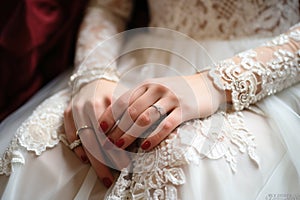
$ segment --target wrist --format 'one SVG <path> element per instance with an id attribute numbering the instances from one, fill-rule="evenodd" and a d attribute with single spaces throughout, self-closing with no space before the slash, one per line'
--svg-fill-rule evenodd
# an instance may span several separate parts
<path id="1" fill-rule="evenodd" d="M 188 83 L 192 89 L 194 93 L 198 103 L 199 107 L 199 109 L 203 109 L 203 103 L 204 103 L 203 99 L 205 99 L 205 105 L 206 105 L 214 110 L 211 110 L 214 112 L 219 109 L 223 107 L 223 105 L 226 105 L 227 100 L 226 95 L 224 90 L 221 90 L 215 86 L 212 80 L 208 75 L 208 71 L 206 71 L 185 77 Z"/>

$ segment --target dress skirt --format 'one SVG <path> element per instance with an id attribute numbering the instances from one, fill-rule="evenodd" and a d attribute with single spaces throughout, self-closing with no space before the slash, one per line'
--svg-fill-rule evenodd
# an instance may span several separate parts
<path id="1" fill-rule="evenodd" d="M 221 110 L 207 118 L 190 120 L 182 124 L 163 142 L 150 152 L 145 152 L 140 149 L 136 152 L 131 166 L 115 174 L 116 181 L 110 189 L 106 189 L 98 179 L 92 167 L 88 164 L 83 164 L 70 149 L 60 142 L 59 136 L 63 133 L 62 122 L 63 112 L 71 98 L 68 82 L 71 72 L 66 72 L 45 87 L 22 107 L 2 122 L 0 126 L 0 148 L 2 157 L 0 165 L 0 193 L 3 199 L 162 199 L 252 199 L 285 199 L 289 198 L 300 199 L 300 160 L 298 155 L 300 151 L 300 87 L 299 83 L 275 95 L 269 96 L 244 111 L 228 113 Z M 227 41 L 213 40 L 195 41 L 177 32 L 167 33 L 163 30 L 158 33 L 145 32 L 129 35 L 122 51 L 122 55 L 117 62 L 121 76 L 120 83 L 132 88 L 138 83 L 148 78 L 179 75 L 186 75 L 208 69 L 216 62 L 230 57 L 240 52 L 257 46 L 270 38 L 244 38 Z"/>

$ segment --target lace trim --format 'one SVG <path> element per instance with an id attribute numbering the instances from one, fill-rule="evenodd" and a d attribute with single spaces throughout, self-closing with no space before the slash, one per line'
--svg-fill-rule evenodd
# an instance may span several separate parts
<path id="1" fill-rule="evenodd" d="M 114 56 L 118 55 L 119 48 L 120 46 L 119 41 L 112 40 L 106 41 L 113 36 L 125 28 L 125 23 L 130 14 L 132 5 L 130 0 L 120 0 L 98 1 L 95 0 L 90 2 L 90 7 L 89 7 L 82 23 L 77 43 L 77 47 L 75 61 L 76 68 L 75 73 L 71 76 L 69 84 L 73 89 L 73 93 L 78 92 L 84 85 L 97 79 L 103 78 L 112 81 L 119 81 L 119 76 L 116 69 L 116 66 L 111 64 L 114 60 Z"/>
<path id="2" fill-rule="evenodd" d="M 222 90 L 227 90 L 231 91 L 231 97 L 234 110 L 241 110 L 258 101 L 266 96 L 274 94 L 279 91 L 290 86 L 300 80 L 299 73 L 300 75 L 300 50 L 294 51 L 285 49 L 281 46 L 287 45 L 295 41 L 299 41 L 300 37 L 300 30 L 290 31 L 290 34 L 283 34 L 267 43 L 261 48 L 277 48 L 277 50 L 271 50 L 273 53 L 273 57 L 266 62 L 258 61 L 258 54 L 264 57 L 263 52 L 269 52 L 265 49 L 261 53 L 254 50 L 249 50 L 240 54 L 236 57 L 241 61 L 237 63 L 232 59 L 228 59 L 217 64 L 209 73 L 217 87 Z"/>
<path id="3" fill-rule="evenodd" d="M 46 100 L 40 105 L 36 109 L 33 113 L 21 126 L 17 131 L 18 142 L 29 151 L 34 151 L 36 155 L 39 155 L 48 148 L 52 148 L 60 141 L 58 135 L 64 133 L 63 120 L 63 113 L 69 101 L 69 90 L 63 90 L 50 98 Z"/>
<path id="4" fill-rule="evenodd" d="M 70 99 L 70 90 L 65 89 L 46 100 L 40 105 L 36 108 L 32 114 L 19 128 L 9 147 L 5 152 L 0 160 L 0 174 L 4 174 L 8 175 L 12 172 L 14 164 L 24 164 L 25 160 L 22 153 L 23 150 L 32 151 L 37 155 L 41 155 L 47 148 L 51 148 L 59 143 L 59 135 L 64 133 L 63 120 L 63 113 Z"/>
<path id="5" fill-rule="evenodd" d="M 186 182 L 186 178 L 182 166 L 192 163 L 199 164 L 205 158 L 217 160 L 223 158 L 229 165 L 233 173 L 237 171 L 237 158 L 238 152 L 243 153 L 247 152 L 250 159 L 254 162 L 257 167 L 259 166 L 259 159 L 256 153 L 256 145 L 254 139 L 254 135 L 247 130 L 244 125 L 243 116 L 241 112 L 232 113 L 228 114 L 224 112 L 219 112 L 204 120 L 192 120 L 182 125 L 178 128 L 177 133 L 172 134 L 156 148 L 148 153 L 140 149 L 133 161 L 133 165 L 122 171 L 116 183 L 107 197 L 108 200 L 125 199 L 177 199 L 180 194 L 178 191 L 178 186 L 182 185 Z M 134 173 L 129 173 L 132 167 Z"/>
<path id="6" fill-rule="evenodd" d="M 13 171 L 13 167 L 16 165 L 21 164 L 25 164 L 25 160 L 22 154 L 22 148 L 18 143 L 17 138 L 13 138 L 9 146 L 0 159 L 0 175 L 4 175 L 9 176 Z"/>
<path id="7" fill-rule="evenodd" d="M 74 94 L 78 92 L 84 85 L 98 79 L 105 79 L 111 81 L 118 82 L 119 80 L 119 75 L 115 68 L 101 68 L 93 67 L 95 68 L 90 67 L 92 68 L 86 68 L 86 70 L 75 73 L 70 77 L 70 80 L 69 85 L 73 87 L 73 89 L 72 93 Z"/>

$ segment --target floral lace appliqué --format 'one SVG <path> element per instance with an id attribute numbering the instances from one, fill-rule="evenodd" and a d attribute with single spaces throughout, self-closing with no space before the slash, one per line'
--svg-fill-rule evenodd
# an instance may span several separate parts
<path id="1" fill-rule="evenodd" d="M 292 30 L 287 34 L 283 34 L 275 38 L 269 42 L 258 48 L 246 51 L 237 55 L 236 57 L 217 63 L 213 69 L 209 73 L 214 80 L 215 85 L 222 90 L 227 90 L 231 92 L 231 97 L 234 110 L 242 110 L 255 103 L 265 97 L 276 93 L 292 85 L 300 80 L 299 53 L 299 45 L 294 41 L 298 41 L 300 37 L 300 30 Z"/>
<path id="2" fill-rule="evenodd" d="M 186 182 L 186 178 L 182 166 L 189 164 L 199 164 L 205 158 L 216 160 L 225 159 L 234 174 L 237 170 L 237 156 L 241 153 L 246 153 L 256 166 L 259 166 L 259 159 L 256 153 L 256 146 L 253 134 L 246 129 L 243 120 L 243 114 L 239 112 L 228 114 L 224 112 L 219 112 L 204 120 L 193 120 L 185 123 L 178 128 L 176 133 L 172 134 L 156 148 L 149 152 L 139 150 L 130 167 L 122 171 L 117 181 L 107 199 L 148 199 L 152 200 L 159 199 L 176 199 L 181 198 L 177 188 Z"/>
<path id="3" fill-rule="evenodd" d="M 41 155 L 47 148 L 51 148 L 59 143 L 59 135 L 64 133 L 63 120 L 63 113 L 70 99 L 70 91 L 67 89 L 58 93 L 46 100 L 40 105 L 38 106 L 32 114 L 18 129 L 16 134 L 7 150 L 5 152 L 0 160 L 0 174 L 4 174 L 9 175 L 13 169 L 13 165 L 18 164 L 24 164 L 25 160 L 22 154 L 22 150 L 33 151 L 37 155 Z"/>

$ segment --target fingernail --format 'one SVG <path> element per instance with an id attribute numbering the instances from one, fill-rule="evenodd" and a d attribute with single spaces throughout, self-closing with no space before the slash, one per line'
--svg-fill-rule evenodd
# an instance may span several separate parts
<path id="1" fill-rule="evenodd" d="M 109 188 L 112 184 L 112 181 L 107 177 L 106 177 L 102 179 L 102 181 L 105 187 Z"/>
<path id="2" fill-rule="evenodd" d="M 108 126 L 107 122 L 103 121 L 100 123 L 100 126 L 103 132 L 106 132 L 108 128 Z"/>
<path id="3" fill-rule="evenodd" d="M 88 163 L 88 158 L 85 156 L 81 156 L 81 159 L 83 163 Z"/>
<path id="4" fill-rule="evenodd" d="M 115 142 L 115 145 L 120 148 L 124 145 L 125 142 L 123 138 L 120 139 Z"/>
<path id="5" fill-rule="evenodd" d="M 114 140 L 113 139 L 109 137 L 108 139 L 109 139 L 112 144 L 114 144 Z"/>
<path id="6" fill-rule="evenodd" d="M 145 150 L 146 150 L 151 146 L 151 142 L 149 141 L 145 141 L 141 146 L 142 149 Z"/>

